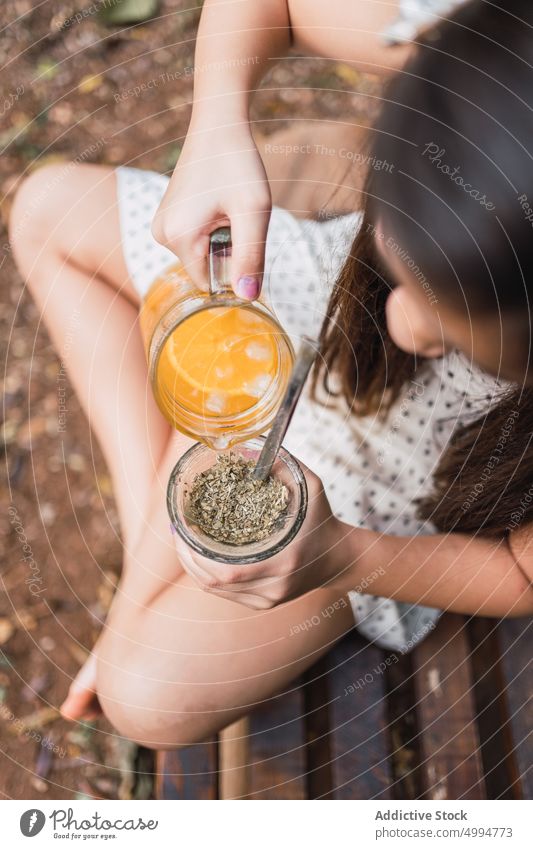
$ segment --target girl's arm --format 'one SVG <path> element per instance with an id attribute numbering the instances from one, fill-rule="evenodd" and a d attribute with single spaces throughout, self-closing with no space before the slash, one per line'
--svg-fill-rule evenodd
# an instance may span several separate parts
<path id="1" fill-rule="evenodd" d="M 289 50 L 291 35 L 287 0 L 206 0 L 202 12 L 195 50 L 194 97 L 191 121 L 180 157 L 152 225 L 153 236 L 178 256 L 189 274 L 199 287 L 205 287 L 210 233 L 218 226 L 229 224 L 232 230 L 233 251 L 231 273 L 232 283 L 238 296 L 254 300 L 259 294 L 263 269 L 266 236 L 271 209 L 271 197 L 265 170 L 251 133 L 248 112 L 251 95 L 270 64 Z"/>
<path id="2" fill-rule="evenodd" d="M 408 55 L 409 47 L 387 48 L 379 33 L 398 13 L 398 0 L 206 0 L 202 12 L 195 50 L 194 97 L 190 126 L 178 163 L 153 223 L 153 233 L 156 239 L 175 253 L 199 286 L 205 286 L 209 233 L 218 226 L 231 224 L 233 238 L 232 281 L 237 295 L 254 299 L 259 293 L 264 262 L 265 242 L 271 208 L 271 197 L 263 164 L 254 142 L 249 124 L 249 105 L 252 93 L 271 64 L 287 53 L 292 42 L 304 54 L 313 53 L 356 64 L 363 70 L 387 73 L 401 67 Z"/>
<path id="3" fill-rule="evenodd" d="M 194 97 L 190 129 L 194 131 L 203 131 L 224 126 L 231 122 L 247 122 L 251 95 L 271 64 L 287 53 L 291 44 L 291 25 L 287 0 L 205 0 L 197 36 L 195 52 Z"/>
<path id="4" fill-rule="evenodd" d="M 410 44 L 391 47 L 386 44 L 382 33 L 399 15 L 399 0 L 288 0 L 288 4 L 294 45 L 299 53 L 316 55 L 350 63 L 362 72 L 387 75 L 402 68 L 412 49 Z"/>
<path id="5" fill-rule="evenodd" d="M 406 46 L 390 48 L 384 44 L 381 33 L 398 14 L 399 0 L 278 0 L 208 0 L 204 5 L 197 36 L 195 58 L 194 99 L 191 127 L 200 129 L 217 127 L 229 120 L 247 121 L 251 94 L 270 65 L 286 54 L 292 43 L 298 52 L 346 61 L 369 73 L 387 74 L 400 68 L 407 58 L 410 48 Z"/>
<path id="6" fill-rule="evenodd" d="M 506 540 L 494 540 L 455 533 L 408 537 L 397 537 L 354 528 L 343 525 L 345 536 L 339 546 L 347 559 L 344 570 L 336 555 L 339 570 L 332 580 L 344 593 L 362 586 L 362 591 L 410 603 L 416 603 L 462 613 L 497 617 L 531 615 L 533 611 L 533 547 L 522 537 L 519 544 L 511 542 L 512 550 Z"/>
<path id="7" fill-rule="evenodd" d="M 293 542 L 278 555 L 260 563 L 239 567 L 216 563 L 192 553 L 185 543 L 177 542 L 182 565 L 204 589 L 254 608 L 269 608 L 326 585 L 338 588 L 340 598 L 353 590 L 367 594 L 469 614 L 499 617 L 533 615 L 533 541 L 527 528 L 511 534 L 511 546 L 505 541 L 453 533 L 406 537 L 393 536 L 351 526 L 334 517 L 319 478 L 303 466 L 310 496 L 308 511 L 301 529 Z"/>

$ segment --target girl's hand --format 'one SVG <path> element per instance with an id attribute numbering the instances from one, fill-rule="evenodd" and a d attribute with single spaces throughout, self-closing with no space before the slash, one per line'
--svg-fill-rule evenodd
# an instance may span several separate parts
<path id="1" fill-rule="evenodd" d="M 347 565 L 343 556 L 343 541 L 345 525 L 333 516 L 320 479 L 301 463 L 307 482 L 309 500 L 306 518 L 296 537 L 280 554 L 259 563 L 239 566 L 222 564 L 202 557 L 188 547 L 180 537 L 175 536 L 178 554 L 184 568 L 203 590 L 256 609 L 268 609 L 304 594 L 326 583 Z"/>
<path id="2" fill-rule="evenodd" d="M 191 124 L 182 152 L 152 225 L 153 238 L 176 254 L 195 283 L 202 289 L 207 288 L 207 261 L 210 233 L 219 226 L 231 225 L 233 245 L 231 269 L 231 278 L 234 291 L 239 297 L 252 300 L 258 297 L 261 288 L 266 237 L 271 208 L 271 195 L 262 161 L 252 137 L 249 124 L 240 122 L 236 128 L 197 128 Z"/>

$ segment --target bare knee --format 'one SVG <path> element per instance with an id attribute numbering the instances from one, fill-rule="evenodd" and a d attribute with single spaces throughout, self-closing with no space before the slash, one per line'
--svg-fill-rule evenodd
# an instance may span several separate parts
<path id="1" fill-rule="evenodd" d="M 209 699 L 203 688 L 201 697 L 194 691 L 200 689 L 193 685 L 160 679 L 152 664 L 145 658 L 141 658 L 142 650 L 136 658 L 135 653 L 128 659 L 115 659 L 113 665 L 104 657 L 99 659 L 97 682 L 98 697 L 104 713 L 119 734 L 145 747 L 155 749 L 176 748 L 201 742 L 227 724 L 228 720 L 215 710 L 206 709 Z M 179 669 L 172 672 L 173 677 L 179 679 Z"/>
<path id="2" fill-rule="evenodd" d="M 59 210 L 64 208 L 62 197 L 65 169 L 69 166 L 53 164 L 41 167 L 24 178 L 16 193 L 11 210 L 9 224 L 9 237 L 14 256 L 22 274 L 27 277 L 39 255 L 55 248 L 52 236 Z"/>
<path id="3" fill-rule="evenodd" d="M 104 184 L 110 188 L 109 178 L 113 170 L 107 167 L 69 162 L 62 164 L 51 164 L 39 168 L 24 178 L 16 193 L 10 214 L 9 235 L 14 256 L 23 275 L 27 278 L 31 278 L 32 273 L 40 264 L 43 258 L 50 255 L 64 257 L 65 253 L 78 252 L 80 231 L 84 233 L 83 215 L 91 216 L 93 211 L 87 211 L 89 204 L 87 195 Z"/>

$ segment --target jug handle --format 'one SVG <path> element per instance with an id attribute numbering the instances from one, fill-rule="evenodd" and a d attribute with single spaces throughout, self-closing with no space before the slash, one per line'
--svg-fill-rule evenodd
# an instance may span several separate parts
<path id="1" fill-rule="evenodd" d="M 210 294 L 214 296 L 225 294 L 232 291 L 230 273 L 230 263 L 232 250 L 231 233 L 230 227 L 225 226 L 217 229 L 210 234 L 209 253 L 209 288 Z"/>

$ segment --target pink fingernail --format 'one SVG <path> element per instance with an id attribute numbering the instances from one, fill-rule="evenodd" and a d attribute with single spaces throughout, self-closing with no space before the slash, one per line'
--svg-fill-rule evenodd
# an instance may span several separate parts
<path id="1" fill-rule="evenodd" d="M 236 286 L 236 292 L 240 298 L 248 300 L 254 300 L 258 297 L 260 290 L 260 284 L 258 278 L 251 276 L 243 276 L 238 279 Z"/>

